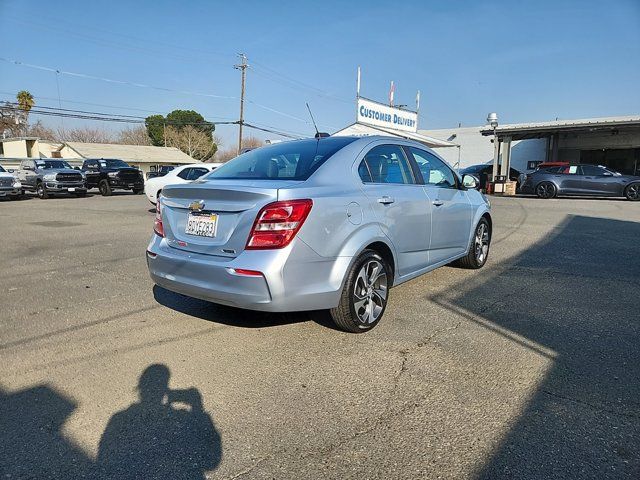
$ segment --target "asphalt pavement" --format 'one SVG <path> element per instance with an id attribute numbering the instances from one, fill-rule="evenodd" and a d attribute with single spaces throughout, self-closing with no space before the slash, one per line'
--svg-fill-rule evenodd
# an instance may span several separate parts
<path id="1" fill-rule="evenodd" d="M 264 314 L 217 306 L 153 287 L 147 273 L 144 250 L 152 233 L 153 213 L 145 197 L 125 194 L 104 198 L 94 194 L 88 197 L 0 201 L 0 478 L 251 478 L 414 479 L 418 478 L 591 479 L 640 479 L 640 204 L 620 200 L 493 198 L 494 236 L 487 266 L 475 272 L 447 266 L 392 290 L 389 307 L 381 324 L 368 334 L 352 335 L 333 329 L 326 313 Z"/>

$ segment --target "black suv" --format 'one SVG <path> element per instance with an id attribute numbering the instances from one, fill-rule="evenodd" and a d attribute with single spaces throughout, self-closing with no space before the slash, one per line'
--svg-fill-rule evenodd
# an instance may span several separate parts
<path id="1" fill-rule="evenodd" d="M 103 196 L 107 196 L 111 195 L 114 189 L 132 190 L 134 194 L 141 194 L 144 190 L 144 181 L 142 173 L 139 169 L 132 167 L 122 160 L 118 159 L 88 159 L 83 162 L 82 170 L 85 174 L 86 178 L 86 184 L 88 189 L 97 187 Z"/>

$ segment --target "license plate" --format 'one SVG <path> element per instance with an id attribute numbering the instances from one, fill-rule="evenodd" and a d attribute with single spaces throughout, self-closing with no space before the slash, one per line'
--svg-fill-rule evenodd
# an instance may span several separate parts
<path id="1" fill-rule="evenodd" d="M 68 192 L 75 192 L 76 190 L 76 188 L 74 187 L 70 187 L 72 188 L 68 188 Z"/>
<path id="2" fill-rule="evenodd" d="M 205 237 L 215 237 L 217 226 L 218 215 L 214 213 L 189 213 L 185 229 L 186 234 Z"/>

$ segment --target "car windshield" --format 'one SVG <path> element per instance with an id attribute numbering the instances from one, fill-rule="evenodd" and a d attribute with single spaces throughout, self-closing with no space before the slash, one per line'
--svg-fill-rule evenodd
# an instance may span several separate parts
<path id="1" fill-rule="evenodd" d="M 318 139 L 309 139 L 285 142 L 252 150 L 241 155 L 224 164 L 202 178 L 209 179 L 241 179 L 264 180 L 274 179 L 293 180 L 306 180 L 330 157 L 338 151 L 356 139 L 352 137 L 330 137 Z"/>
<path id="2" fill-rule="evenodd" d="M 113 169 L 120 168 L 130 168 L 130 165 L 123 161 L 118 159 L 105 159 L 107 160 L 102 159 L 104 160 L 99 160 L 100 166 L 103 168 Z"/>
<path id="3" fill-rule="evenodd" d="M 39 169 L 68 169 L 72 168 L 66 161 L 60 160 L 36 160 L 36 164 Z"/>

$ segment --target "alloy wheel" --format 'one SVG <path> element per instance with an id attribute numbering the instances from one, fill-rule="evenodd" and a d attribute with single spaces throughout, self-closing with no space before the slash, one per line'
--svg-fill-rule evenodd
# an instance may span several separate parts
<path id="1" fill-rule="evenodd" d="M 626 195 L 629 200 L 636 200 L 640 199 L 640 184 L 632 184 L 634 185 L 630 185 L 627 189 L 627 193 Z"/>
<path id="2" fill-rule="evenodd" d="M 547 199 L 552 197 L 553 196 L 554 188 L 551 184 L 543 183 L 539 185 L 538 184 L 536 191 L 537 195 L 541 198 Z"/>
<path id="3" fill-rule="evenodd" d="M 486 260 L 488 254 L 489 246 L 489 230 L 487 224 L 482 221 L 478 226 L 476 230 L 475 238 L 474 243 L 474 248 L 476 260 L 479 265 L 483 265 Z"/>
<path id="4" fill-rule="evenodd" d="M 382 263 L 377 260 L 368 260 L 362 267 L 359 272 L 355 282 L 352 300 L 355 312 L 359 321 L 363 324 L 370 324 L 375 322 L 381 315 L 385 307 L 387 299 L 388 289 L 386 269 Z"/>

